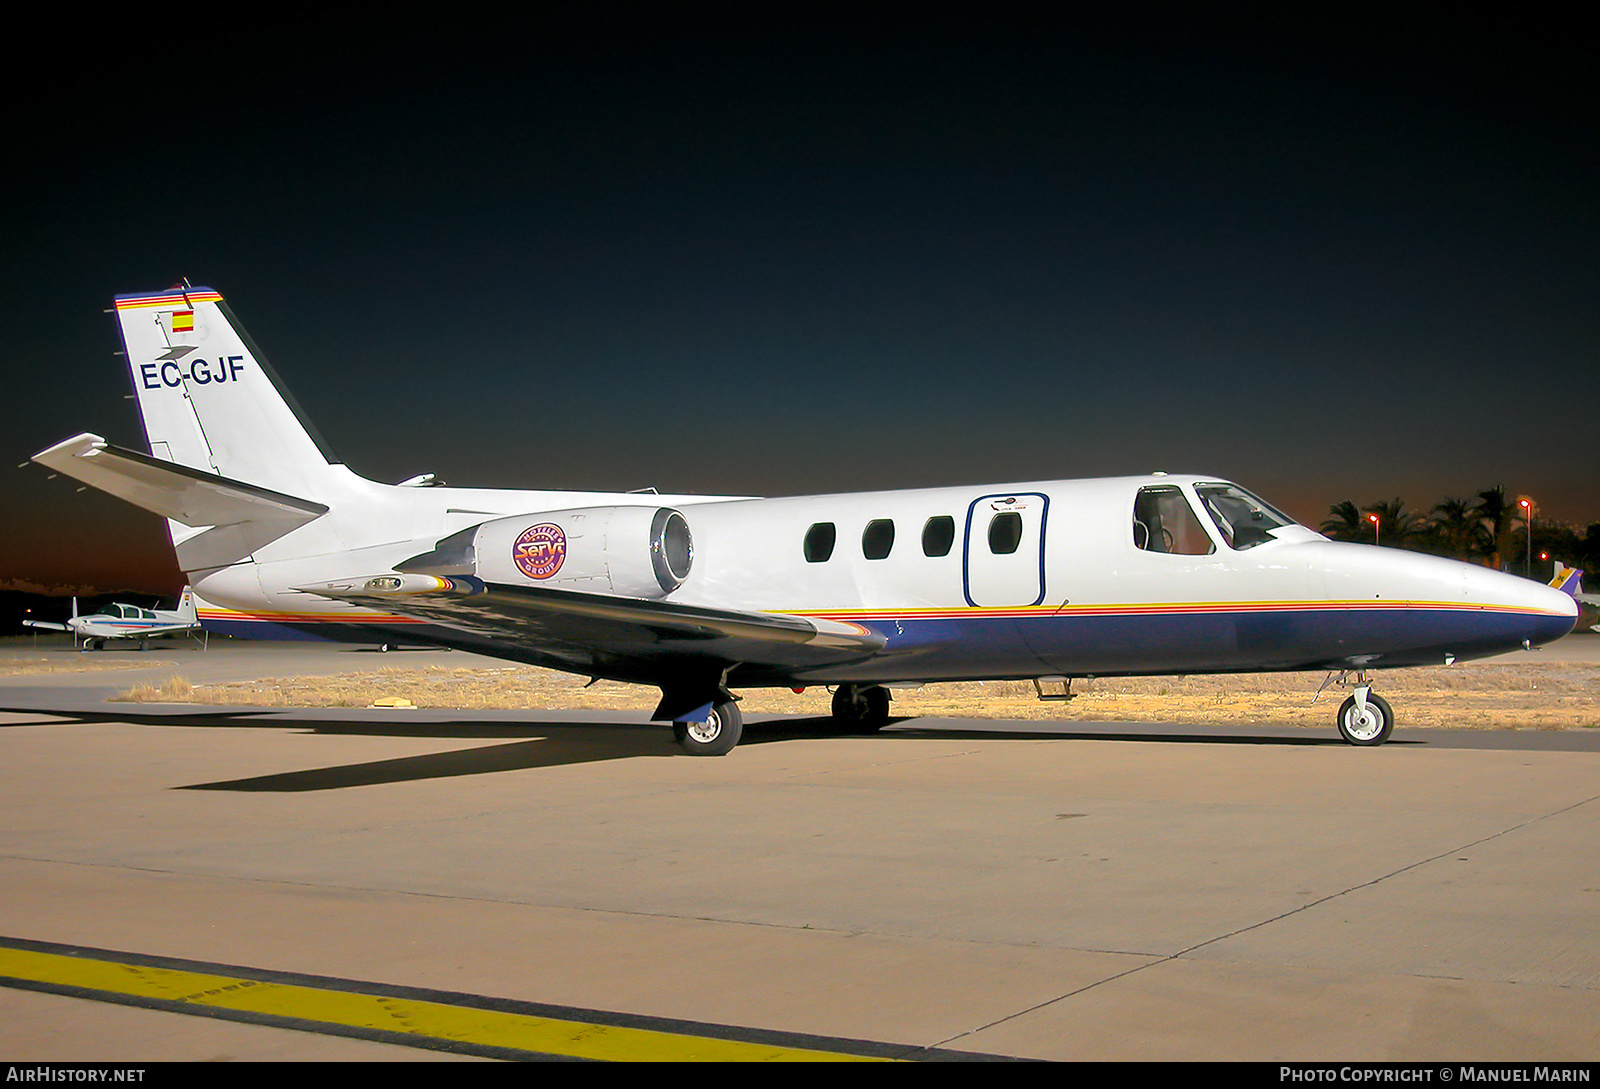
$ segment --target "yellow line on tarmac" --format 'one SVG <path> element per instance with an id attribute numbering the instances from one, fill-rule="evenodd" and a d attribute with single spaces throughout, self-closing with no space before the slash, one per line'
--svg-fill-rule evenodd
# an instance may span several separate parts
<path id="1" fill-rule="evenodd" d="M 75 992 L 97 992 L 104 997 L 200 1014 L 222 1015 L 264 1024 L 287 1019 L 300 1023 L 288 1027 L 313 1030 L 326 1025 L 339 1034 L 373 1036 L 432 1049 L 482 1053 L 496 1051 L 608 1061 L 876 1061 L 858 1054 L 726 1039 L 451 1004 L 436 1001 L 153 966 L 147 964 L 0 946 L 0 978 Z"/>

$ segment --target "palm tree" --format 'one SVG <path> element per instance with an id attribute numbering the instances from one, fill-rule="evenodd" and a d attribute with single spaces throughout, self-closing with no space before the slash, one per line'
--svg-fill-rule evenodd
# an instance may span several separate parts
<path id="1" fill-rule="evenodd" d="M 1501 565 L 1502 557 L 1509 552 L 1511 526 L 1517 515 L 1516 508 L 1508 500 L 1504 487 L 1498 484 L 1492 488 L 1481 491 L 1473 502 L 1472 510 L 1492 543 L 1490 562 L 1497 570 Z"/>
<path id="2" fill-rule="evenodd" d="M 1387 501 L 1375 502 L 1364 508 L 1364 513 L 1377 516 L 1379 520 L 1378 543 L 1389 547 L 1403 547 L 1417 535 L 1421 520 L 1417 514 L 1404 510 L 1404 501 L 1397 497 Z"/>
<path id="3" fill-rule="evenodd" d="M 1490 550 L 1492 541 L 1475 509 L 1473 500 L 1451 496 L 1433 507 L 1429 524 L 1443 552 L 1456 558 L 1470 561 Z"/>
<path id="4" fill-rule="evenodd" d="M 1362 513 L 1353 502 L 1346 500 L 1330 506 L 1330 516 L 1319 525 L 1320 532 L 1332 539 L 1341 541 L 1360 542 L 1369 531 L 1369 524 Z"/>

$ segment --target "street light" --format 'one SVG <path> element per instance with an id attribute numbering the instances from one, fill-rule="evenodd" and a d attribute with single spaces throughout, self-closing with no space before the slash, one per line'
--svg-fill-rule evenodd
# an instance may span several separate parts
<path id="1" fill-rule="evenodd" d="M 1532 546 L 1533 520 L 1535 504 L 1531 497 L 1521 496 L 1518 500 L 1518 505 L 1523 511 L 1527 541 L 1525 569 L 1525 577 L 1533 578 L 1532 565 Z"/>
<path id="2" fill-rule="evenodd" d="M 1379 537 L 1380 517 L 1375 513 L 1368 512 L 1367 519 L 1373 524 L 1374 530 L 1374 542 L 1375 546 L 1379 544 Z"/>

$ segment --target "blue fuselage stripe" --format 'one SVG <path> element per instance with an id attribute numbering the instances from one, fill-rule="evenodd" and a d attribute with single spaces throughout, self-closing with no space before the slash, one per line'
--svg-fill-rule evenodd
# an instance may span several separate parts
<path id="1" fill-rule="evenodd" d="M 783 677 L 811 682 L 861 680 L 931 680 L 1002 676 L 1155 674 L 1316 669 L 1355 665 L 1383 668 L 1436 664 L 1502 652 L 1526 640 L 1536 645 L 1559 637 L 1571 627 L 1571 618 L 1523 611 L 1440 607 L 1331 608 L 1324 606 L 1294 607 L 1074 613 L 991 614 L 974 609 L 945 616 L 839 616 L 885 637 L 885 650 L 862 663 L 789 673 L 770 667 L 758 670 L 762 683 L 783 683 Z M 206 620 L 205 627 L 214 632 L 256 639 L 326 639 L 348 642 L 406 641 L 461 646 L 475 641 L 460 630 L 410 622 L 402 627 L 337 623 Z"/>

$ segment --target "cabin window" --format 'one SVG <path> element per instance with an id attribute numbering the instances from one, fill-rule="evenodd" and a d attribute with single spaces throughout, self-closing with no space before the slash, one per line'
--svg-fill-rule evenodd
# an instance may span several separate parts
<path id="1" fill-rule="evenodd" d="M 830 522 L 820 522 L 812 525 L 806 534 L 804 541 L 804 555 L 807 562 L 814 563 L 826 562 L 831 556 L 836 542 L 836 526 Z"/>
<path id="2" fill-rule="evenodd" d="M 875 560 L 886 558 L 892 549 L 895 535 L 895 529 L 893 521 L 889 519 L 877 519 L 869 522 L 862 534 L 862 545 L 865 558 Z"/>
<path id="3" fill-rule="evenodd" d="M 1201 503 L 1231 548 L 1243 550 L 1272 540 L 1271 531 L 1293 523 L 1290 519 L 1243 489 L 1231 484 L 1205 484 L 1195 487 Z"/>
<path id="4" fill-rule="evenodd" d="M 1016 552 L 1022 539 L 1023 523 L 1020 513 L 1012 511 L 996 514 L 991 520 L 988 531 L 988 540 L 990 551 L 997 555 L 1009 555 Z"/>
<path id="5" fill-rule="evenodd" d="M 953 545 L 955 532 L 953 516 L 936 516 L 928 519 L 922 532 L 922 550 L 927 557 L 942 557 L 948 555 Z"/>
<path id="6" fill-rule="evenodd" d="M 1139 491 L 1135 504 L 1132 532 L 1135 547 L 1148 551 L 1182 555 L 1205 555 L 1215 551 L 1215 544 L 1207 534 L 1181 490 L 1175 486 L 1166 485 L 1143 488 Z"/>

